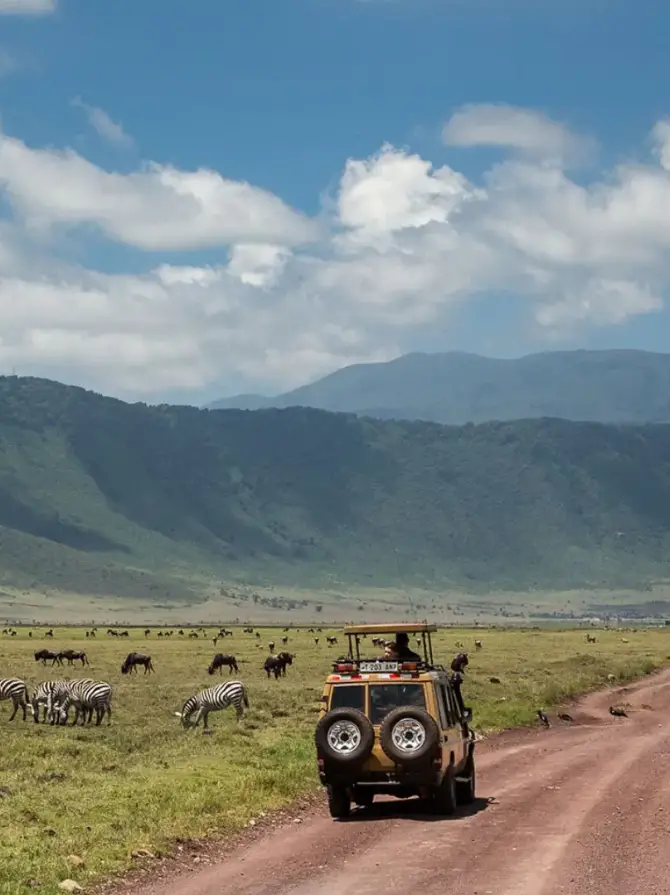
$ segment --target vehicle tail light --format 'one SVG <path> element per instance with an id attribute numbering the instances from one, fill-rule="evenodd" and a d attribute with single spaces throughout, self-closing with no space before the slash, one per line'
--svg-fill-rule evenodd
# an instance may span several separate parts
<path id="1" fill-rule="evenodd" d="M 353 673 L 357 670 L 356 666 L 352 663 L 336 663 L 335 670 L 340 673 Z"/>
<path id="2" fill-rule="evenodd" d="M 407 662 L 400 665 L 400 671 L 412 672 L 416 672 L 418 670 L 418 666 L 416 662 L 411 663 Z"/>

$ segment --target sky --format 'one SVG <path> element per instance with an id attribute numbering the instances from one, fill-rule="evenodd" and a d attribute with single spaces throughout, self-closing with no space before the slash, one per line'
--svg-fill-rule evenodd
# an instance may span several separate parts
<path id="1" fill-rule="evenodd" d="M 44 376 L 130 400 L 200 403 L 241 392 L 279 393 L 353 363 L 388 360 L 410 351 L 466 350 L 501 358 L 559 348 L 631 347 L 659 351 L 670 350 L 670 68 L 670 5 L 656 0 L 264 0 L 0 0 L 0 373 Z"/>

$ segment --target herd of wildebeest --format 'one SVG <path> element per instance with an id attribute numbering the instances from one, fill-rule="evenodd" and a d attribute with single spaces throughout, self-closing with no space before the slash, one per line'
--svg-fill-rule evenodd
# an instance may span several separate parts
<path id="1" fill-rule="evenodd" d="M 75 713 L 72 723 L 90 724 L 95 713 L 98 726 L 105 716 L 111 724 L 112 687 L 108 682 L 65 678 L 38 683 L 31 695 L 25 682 L 17 677 L 0 678 L 0 701 L 9 700 L 14 705 L 10 720 L 14 720 L 21 709 L 24 722 L 31 715 L 36 724 L 40 719 L 53 725 L 66 724 L 72 707 Z M 196 726 L 202 718 L 206 730 L 209 712 L 234 706 L 239 720 L 249 703 L 243 682 L 230 680 L 206 689 L 188 699 L 180 712 L 174 713 L 181 717 L 184 728 Z M 54 649 L 44 647 L 34 652 L 34 660 L 44 666 L 72 666 L 80 662 L 82 668 L 90 664 L 86 651 L 82 649 Z M 288 666 L 293 664 L 296 655 L 285 649 L 275 652 L 276 643 L 272 640 L 267 643 L 269 653 L 262 666 L 269 680 L 273 675 L 276 680 L 286 676 Z M 127 654 L 120 667 L 121 674 L 136 673 L 140 665 L 146 674 L 156 671 L 150 654 L 132 651 Z M 239 672 L 238 660 L 232 653 L 216 652 L 207 670 L 210 675 L 227 667 L 229 676 Z M 205 629 L 190 630 L 188 634 L 183 630 L 158 630 L 157 638 L 179 637 L 193 639 L 205 638 L 209 635 Z M 242 633 L 255 636 L 257 648 L 263 649 L 262 634 L 252 627 L 245 627 Z M 105 631 L 108 637 L 129 638 L 129 631 L 109 628 Z M 232 631 L 221 628 L 212 638 L 215 647 L 219 640 L 233 635 Z M 96 626 L 84 631 L 88 641 L 96 638 L 100 632 Z M 1 631 L 3 637 L 17 637 L 17 629 L 10 626 Z M 322 628 L 308 628 L 318 646 Z M 329 647 L 337 644 L 337 637 L 326 635 L 325 640 Z M 283 646 L 288 645 L 289 635 L 287 627 L 280 641 Z M 51 627 L 41 636 L 53 641 L 54 631 Z M 152 635 L 152 629 L 146 628 L 143 633 L 147 641 Z M 33 639 L 33 631 L 29 630 L 27 637 Z"/>

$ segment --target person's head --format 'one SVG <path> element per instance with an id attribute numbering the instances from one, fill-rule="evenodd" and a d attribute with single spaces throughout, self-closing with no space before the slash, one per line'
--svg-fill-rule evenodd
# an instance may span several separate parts
<path id="1" fill-rule="evenodd" d="M 397 658 L 398 655 L 396 643 L 391 643 L 386 646 L 384 651 L 385 657 L 393 659 L 393 658 Z"/>
<path id="2" fill-rule="evenodd" d="M 409 646 L 409 638 L 407 633 L 401 632 L 396 635 L 396 642 L 397 646 L 401 648 Z"/>

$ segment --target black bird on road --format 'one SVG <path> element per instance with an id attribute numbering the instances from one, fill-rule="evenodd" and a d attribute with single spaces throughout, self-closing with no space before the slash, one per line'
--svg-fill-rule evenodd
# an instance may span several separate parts
<path id="1" fill-rule="evenodd" d="M 610 706 L 609 709 L 610 714 L 617 717 L 628 717 L 627 713 L 623 709 Z"/>
<path id="2" fill-rule="evenodd" d="M 547 715 L 543 710 L 537 710 L 537 714 L 539 719 L 544 725 L 545 727 L 549 727 L 550 725 L 549 717 Z"/>

